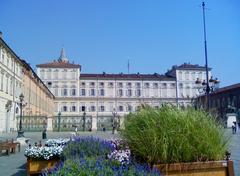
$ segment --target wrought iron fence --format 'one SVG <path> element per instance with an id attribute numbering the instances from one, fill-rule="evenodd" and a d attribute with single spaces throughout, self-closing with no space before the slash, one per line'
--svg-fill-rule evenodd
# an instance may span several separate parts
<path id="1" fill-rule="evenodd" d="M 31 132 L 43 131 L 47 126 L 47 117 L 45 116 L 23 116 L 22 119 L 22 127 L 24 131 Z M 20 118 L 19 116 L 15 117 L 17 118 L 17 131 L 19 127 Z"/>
<path id="2" fill-rule="evenodd" d="M 111 116 L 98 116 L 97 119 L 97 130 L 100 131 L 106 131 L 104 130 L 108 131 L 112 130 L 113 126 L 112 128 L 112 121 L 113 117 Z"/>
<path id="3" fill-rule="evenodd" d="M 54 116 L 53 121 L 53 129 L 54 131 L 58 131 L 58 125 L 60 125 L 60 131 L 75 131 L 77 129 L 79 131 L 83 131 L 83 128 L 84 120 L 83 116 L 61 116 L 60 119 L 60 124 L 59 122 L 59 118 L 58 116 Z M 85 116 L 85 130 L 87 131 L 91 131 L 92 127 L 92 116 Z"/>

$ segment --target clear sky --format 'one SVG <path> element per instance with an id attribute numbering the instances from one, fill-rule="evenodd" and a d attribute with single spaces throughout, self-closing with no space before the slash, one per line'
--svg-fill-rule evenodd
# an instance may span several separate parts
<path id="1" fill-rule="evenodd" d="M 33 68 L 37 64 L 49 62 L 59 57 L 63 45 L 69 60 L 82 65 L 82 72 L 87 73 L 118 73 L 122 72 L 127 73 L 127 66 L 128 58 L 130 61 L 130 73 L 152 73 L 157 72 L 163 74 L 174 65 L 179 65 L 185 62 L 195 64 L 205 65 L 204 54 L 203 26 L 201 1 L 197 0 L 37 0 L 0 0 L 0 29 L 3 33 L 3 38 L 17 54 L 28 62 Z M 207 37 L 209 66 L 213 68 L 213 75 L 221 80 L 221 86 L 224 86 L 240 82 L 240 0 L 206 0 L 206 17 Z"/>

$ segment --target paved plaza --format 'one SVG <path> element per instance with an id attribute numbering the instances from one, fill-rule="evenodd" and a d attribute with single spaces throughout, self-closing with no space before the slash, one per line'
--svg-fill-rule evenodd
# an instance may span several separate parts
<path id="1" fill-rule="evenodd" d="M 8 156 L 0 156 L 0 175 L 5 176 L 25 176 L 26 174 L 26 158 L 24 155 L 24 148 L 27 146 L 23 147 L 25 146 L 21 147 L 21 152 L 16 152 L 16 154 L 11 154 Z M 239 169 L 240 153 L 240 145 L 239 141 L 240 137 L 240 131 L 236 134 L 232 135 L 230 130 L 227 130 L 227 134 L 231 135 L 230 147 L 231 155 L 231 159 L 234 160 L 235 168 L 235 174 L 236 176 L 240 175 Z M 112 135 L 110 131 L 106 131 L 108 132 L 79 132 L 79 135 L 84 136 L 91 136 L 103 138 L 105 139 L 116 138 L 119 136 L 117 135 Z M 48 132 L 47 135 L 48 138 L 57 138 L 61 137 L 64 138 L 68 138 L 73 136 L 73 132 Z M 38 142 L 40 141 L 42 137 L 42 133 L 38 132 L 33 132 L 35 133 L 25 133 L 25 137 L 30 139 L 30 143 L 35 144 L 33 143 Z M 1 134 L 0 136 L 0 140 L 10 139 L 12 138 L 16 138 L 17 134 L 15 133 L 11 133 L 13 134 Z"/>

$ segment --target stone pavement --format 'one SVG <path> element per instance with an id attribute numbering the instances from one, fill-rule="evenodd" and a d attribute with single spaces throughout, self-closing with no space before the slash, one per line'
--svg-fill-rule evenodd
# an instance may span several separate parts
<path id="1" fill-rule="evenodd" d="M 235 161 L 234 162 L 234 164 L 235 176 L 240 176 L 240 131 L 239 131 L 235 134 L 231 134 L 231 132 L 231 130 L 228 130 L 228 133 L 232 135 L 231 136 L 230 141 L 229 151 L 231 152 L 231 160 Z"/>
<path id="2" fill-rule="evenodd" d="M 16 152 L 16 154 L 11 154 L 8 156 L 0 156 L 0 175 L 3 176 L 26 176 L 26 158 L 24 155 L 24 148 L 26 147 L 21 147 L 21 152 Z M 239 166 L 240 156 L 240 131 L 236 134 L 232 135 L 230 130 L 227 130 L 227 134 L 231 135 L 229 152 L 230 150 L 231 154 L 231 159 L 235 161 L 234 162 L 235 176 L 239 176 L 240 174 Z M 79 135 L 84 136 L 88 136 L 92 135 L 93 136 L 107 139 L 114 138 L 118 137 L 118 135 L 112 135 L 111 132 L 79 132 Z M 47 138 L 60 138 L 60 137 L 64 138 L 68 138 L 72 136 L 74 134 L 71 132 L 47 132 Z M 34 144 L 34 142 L 38 142 L 40 141 L 42 137 L 42 133 L 38 132 L 28 133 L 26 131 L 25 136 L 26 138 L 30 138 L 30 143 Z M 11 133 L 13 134 L 0 134 L 0 140 L 15 138 L 16 138 L 17 134 L 15 133 Z"/>

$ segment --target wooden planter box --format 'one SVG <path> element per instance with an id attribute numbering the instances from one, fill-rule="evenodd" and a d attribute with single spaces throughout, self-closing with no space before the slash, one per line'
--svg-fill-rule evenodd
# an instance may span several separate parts
<path id="1" fill-rule="evenodd" d="M 53 159 L 47 160 L 41 159 L 27 158 L 27 175 L 29 176 L 33 174 L 37 174 L 41 173 L 43 169 L 49 169 L 54 167 L 56 163 L 57 164 L 60 160 L 61 159 Z"/>
<path id="2" fill-rule="evenodd" d="M 202 162 L 184 163 L 168 164 L 164 164 L 154 165 L 153 167 L 157 168 L 160 172 L 162 174 L 166 176 L 234 176 L 233 163 L 234 162 L 230 160 L 228 161 L 216 161 Z"/>

